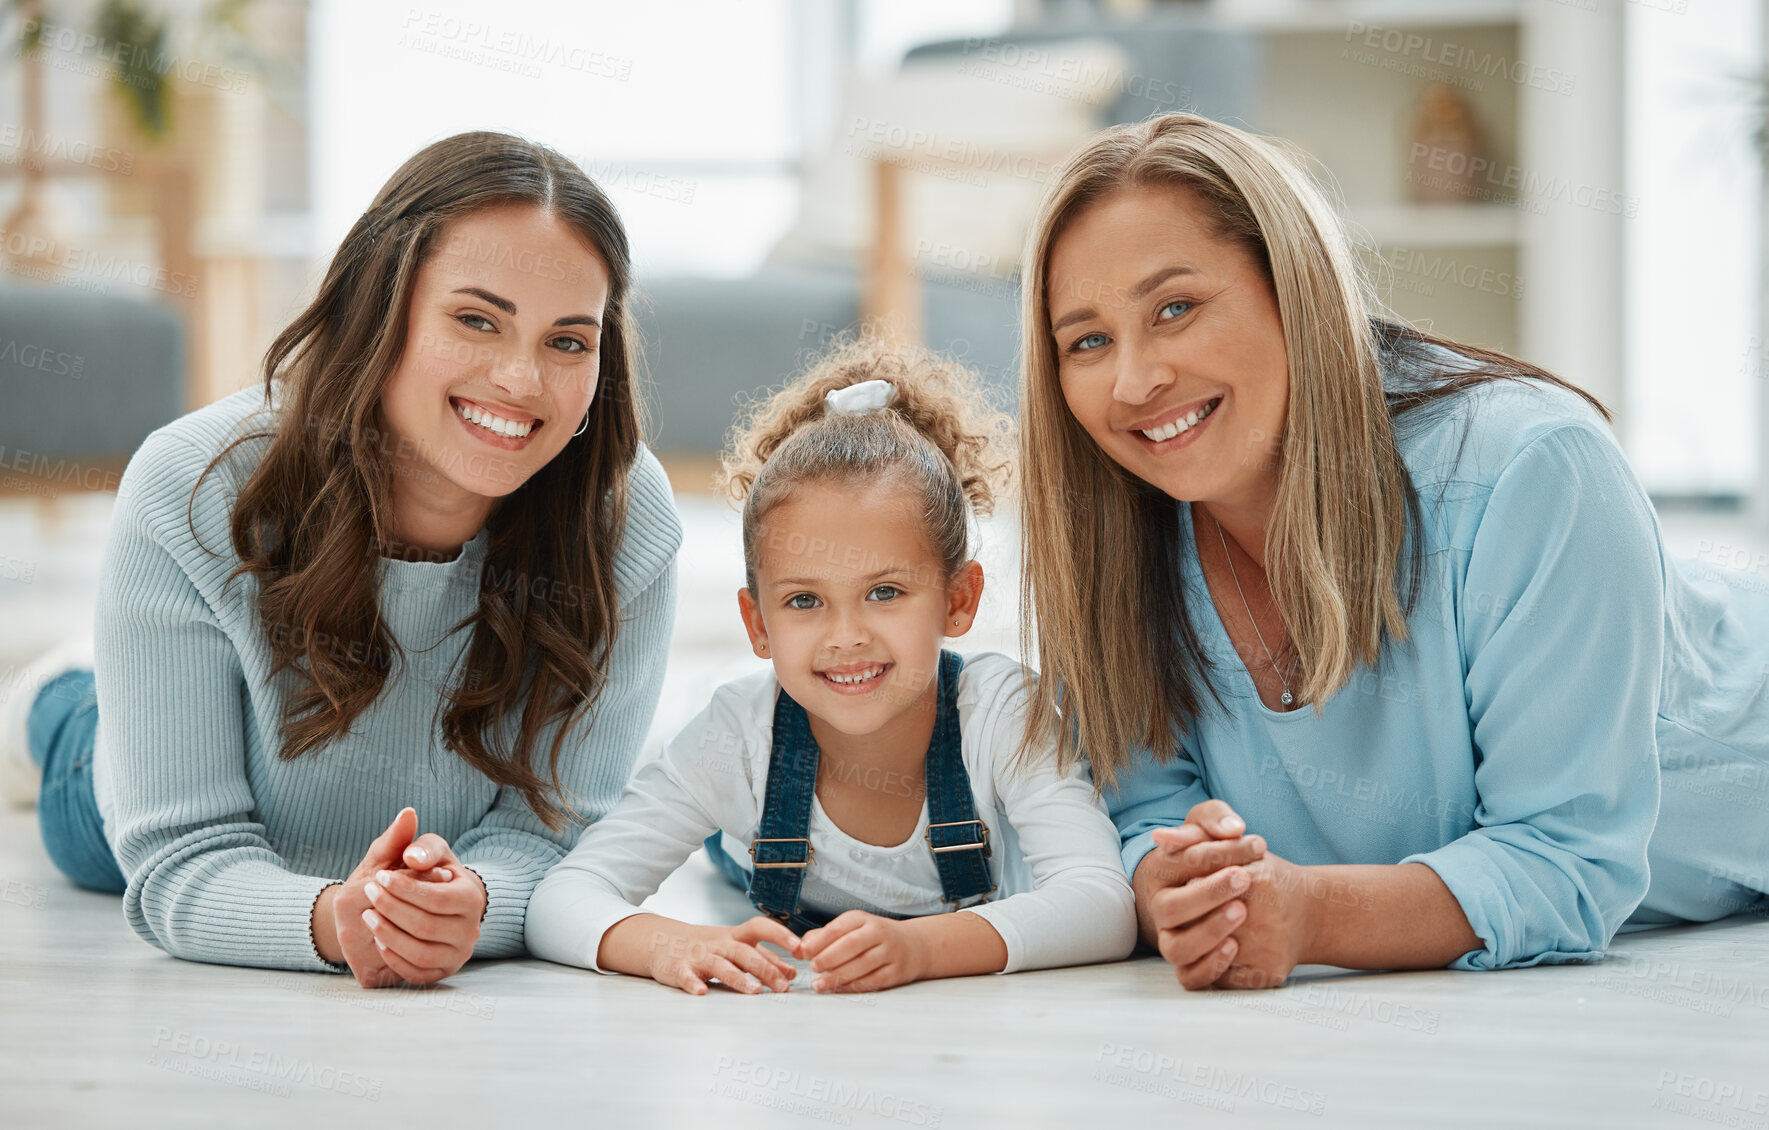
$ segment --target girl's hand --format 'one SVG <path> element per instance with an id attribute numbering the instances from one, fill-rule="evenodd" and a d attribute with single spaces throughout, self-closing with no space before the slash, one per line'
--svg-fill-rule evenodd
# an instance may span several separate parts
<path id="1" fill-rule="evenodd" d="M 798 970 L 760 946 L 768 941 L 797 956 L 801 950 L 800 939 L 778 920 L 758 915 L 735 927 L 693 926 L 671 922 L 645 942 L 652 952 L 648 976 L 662 984 L 672 986 L 694 995 L 706 995 L 709 980 L 716 978 L 728 988 L 751 994 L 760 993 L 763 985 L 775 992 L 785 992 Z"/>
<path id="2" fill-rule="evenodd" d="M 923 979 L 927 958 L 915 934 L 903 921 L 885 918 L 858 910 L 849 910 L 822 927 L 807 932 L 803 938 L 804 956 L 810 959 L 813 972 L 818 974 L 811 986 L 819 992 L 865 992 L 886 989 Z"/>
<path id="3" fill-rule="evenodd" d="M 480 934 L 480 923 L 487 904 L 487 892 L 477 875 L 460 863 L 443 837 L 428 833 L 403 849 L 404 869 L 380 868 L 371 879 L 351 884 L 359 887 L 366 905 L 359 916 L 370 932 L 380 959 L 403 980 L 413 984 L 429 984 L 451 975 L 469 960 Z"/>

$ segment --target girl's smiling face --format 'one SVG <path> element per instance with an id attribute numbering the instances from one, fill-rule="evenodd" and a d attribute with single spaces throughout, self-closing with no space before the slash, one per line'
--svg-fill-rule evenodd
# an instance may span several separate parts
<path id="1" fill-rule="evenodd" d="M 1193 190 L 1169 184 L 1120 188 L 1077 214 L 1051 247 L 1046 300 L 1061 389 L 1070 411 L 1103 452 L 1127 471 L 1178 500 L 1250 503 L 1275 488 L 1275 462 L 1288 402 L 1288 360 L 1276 295 L 1261 266 L 1238 244 L 1215 233 L 1208 210 Z"/>
<path id="2" fill-rule="evenodd" d="M 431 548 L 457 545 L 480 527 L 496 501 L 521 486 L 565 447 L 588 411 L 598 383 L 600 331 L 610 287 L 608 270 L 600 254 L 563 222 L 531 204 L 486 208 L 459 218 L 438 234 L 436 248 L 417 273 L 409 305 L 403 354 L 382 392 L 381 407 L 392 436 L 401 539 Z"/>
<path id="3" fill-rule="evenodd" d="M 925 729 L 933 709 L 942 639 L 965 634 L 974 620 L 983 585 L 982 567 L 972 560 L 949 578 L 929 544 L 916 496 L 889 479 L 860 485 L 803 483 L 765 515 L 755 547 L 755 590 L 739 592 L 740 610 L 756 653 L 772 660 L 781 686 L 818 722 L 843 734 L 888 739 Z"/>

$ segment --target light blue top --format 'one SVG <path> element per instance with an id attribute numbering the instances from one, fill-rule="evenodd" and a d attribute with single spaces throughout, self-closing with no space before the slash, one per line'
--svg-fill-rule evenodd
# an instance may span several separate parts
<path id="1" fill-rule="evenodd" d="M 1323 706 L 1276 713 L 1261 703 L 1206 590 L 1192 537 L 1190 504 L 1179 503 L 1187 609 L 1216 671 L 1227 714 L 1211 703 L 1166 765 L 1140 754 L 1108 800 L 1122 837 L 1127 872 L 1153 847 L 1151 828 L 1182 823 L 1192 804 L 1221 797 L 1281 856 L 1301 865 L 1426 863 L 1446 882 L 1484 946 L 1452 963 L 1467 970 L 1591 959 L 1633 914 L 1633 925 L 1713 919 L 1760 901 L 1769 854 L 1769 596 L 1721 581 L 1716 571 L 1667 555 L 1653 507 L 1606 425 L 1582 398 L 1542 382 L 1495 381 L 1397 419 L 1397 439 L 1423 511 L 1424 579 L 1405 642 L 1387 646 L 1377 668 L 1365 666 Z"/>
<path id="2" fill-rule="evenodd" d="M 417 809 L 421 832 L 438 832 L 484 881 L 490 897 L 474 957 L 521 955 L 527 902 L 535 885 L 576 839 L 582 825 L 549 831 L 515 790 L 499 788 L 443 744 L 436 716 L 472 633 L 453 627 L 473 611 L 490 534 L 482 528 L 450 562 L 364 561 L 380 571 L 380 606 L 386 626 L 404 651 L 374 704 L 356 718 L 347 737 L 290 762 L 277 757 L 280 715 L 293 674 L 271 675 L 271 647 L 260 620 L 254 575 L 224 581 L 238 562 L 227 530 L 233 499 L 269 441 L 250 440 L 206 477 L 186 514 L 199 473 L 237 425 L 262 409 L 262 387 L 250 387 L 151 433 L 127 465 L 102 558 L 95 630 L 98 713 L 93 780 L 109 843 L 128 882 L 123 905 L 129 925 L 143 938 L 178 958 L 298 970 L 343 970 L 322 960 L 311 941 L 310 910 L 323 887 L 345 877 L 404 805 Z M 655 458 L 643 450 L 631 474 L 628 521 L 615 566 L 623 619 L 599 702 L 566 739 L 559 764 L 568 802 L 585 819 L 599 818 L 618 800 L 649 727 L 659 695 L 674 617 L 676 552 L 682 535 L 668 482 Z M 542 731 L 536 754 L 541 770 L 557 721 Z M 367 646 L 336 640 L 339 651 Z"/>

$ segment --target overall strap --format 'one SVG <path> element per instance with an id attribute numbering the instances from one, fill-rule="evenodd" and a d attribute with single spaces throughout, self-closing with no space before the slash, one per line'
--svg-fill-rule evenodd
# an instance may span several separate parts
<path id="1" fill-rule="evenodd" d="M 820 752 L 811 733 L 807 713 L 782 687 L 779 691 L 773 718 L 772 747 L 760 825 L 749 851 L 754 863 L 748 894 L 752 903 L 763 913 L 793 927 L 797 918 L 806 923 L 795 932 L 818 925 L 798 914 L 802 884 L 814 854 L 808 837 Z"/>
<path id="2" fill-rule="evenodd" d="M 942 649 L 935 726 L 925 765 L 929 825 L 926 836 L 940 876 L 943 899 L 955 906 L 970 898 L 982 903 L 996 889 L 986 861 L 991 855 L 988 826 L 977 815 L 970 779 L 963 761 L 957 702 L 958 677 L 963 665 L 962 656 Z"/>
<path id="3" fill-rule="evenodd" d="M 808 916 L 799 909 L 803 880 L 814 856 L 809 831 L 820 754 L 803 707 L 781 687 L 774 712 L 771 754 L 760 824 L 749 851 L 754 862 L 747 895 L 757 909 L 799 933 L 826 923 L 827 919 Z M 986 861 L 991 854 L 988 826 L 977 815 L 969 775 L 963 763 L 957 703 L 957 684 L 963 661 L 955 652 L 941 651 L 934 729 L 925 759 L 928 817 L 926 836 L 940 877 L 943 900 L 956 905 L 966 900 L 986 901 L 995 888 Z"/>

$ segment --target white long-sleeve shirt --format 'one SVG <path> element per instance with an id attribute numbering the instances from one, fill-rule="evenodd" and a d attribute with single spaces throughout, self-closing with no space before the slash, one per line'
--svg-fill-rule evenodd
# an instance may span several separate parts
<path id="1" fill-rule="evenodd" d="M 980 817 L 990 826 L 992 853 L 987 863 L 998 890 L 989 902 L 965 909 L 992 924 L 1009 952 L 1004 972 L 1122 959 L 1129 954 L 1137 938 L 1133 893 L 1120 861 L 1119 837 L 1082 764 L 1059 773 L 1049 752 L 1021 769 L 1014 763 L 1032 674 L 1006 655 L 984 653 L 968 658 L 959 677 L 957 699 L 963 757 Z M 527 946 L 536 957 L 601 971 L 597 955 L 605 931 L 632 914 L 714 831 L 722 831 L 727 851 L 747 865 L 747 850 L 760 825 L 772 747 L 772 725 L 779 684 L 771 668 L 720 687 L 707 707 L 634 776 L 614 810 L 587 829 L 573 850 L 547 874 L 530 899 L 525 929 Z M 946 911 L 935 861 L 924 836 L 929 821 L 925 801 L 916 829 L 902 844 L 878 847 L 842 832 L 814 799 L 809 835 L 815 855 L 800 892 L 803 908 L 831 916 L 852 908 L 915 917 Z"/>

